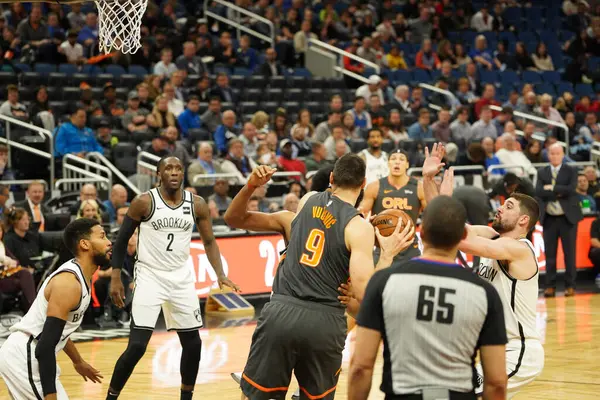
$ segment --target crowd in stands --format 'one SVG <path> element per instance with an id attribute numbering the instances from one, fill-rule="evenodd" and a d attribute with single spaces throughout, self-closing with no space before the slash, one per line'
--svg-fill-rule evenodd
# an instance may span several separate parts
<path id="1" fill-rule="evenodd" d="M 489 182 L 506 179 L 506 169 L 487 169 L 500 164 L 521 165 L 515 175 L 523 179 L 535 171 L 536 164 L 548 161 L 547 148 L 558 141 L 568 146 L 567 161 L 589 161 L 594 141 L 600 141 L 598 75 L 600 64 L 600 7 L 582 0 L 517 2 L 513 0 L 485 2 L 460 0 L 349 1 L 267 0 L 238 0 L 234 3 L 274 22 L 275 46 L 242 34 L 238 41 L 235 30 L 202 15 L 201 3 L 167 0 L 158 5 L 151 0 L 142 23 L 142 49 L 134 55 L 113 54 L 107 57 L 98 55 L 98 19 L 92 5 L 28 4 L 10 3 L 0 16 L 0 114 L 39 125 L 53 132 L 57 160 L 68 154 L 84 157 L 89 152 L 103 153 L 128 175 L 137 174 L 123 159 L 123 149 L 130 149 L 127 158 L 142 150 L 157 156 L 176 155 L 186 166 L 186 187 L 212 187 L 207 198 L 212 217 L 219 218 L 230 203 L 232 192 L 258 164 L 268 164 L 291 176 L 282 196 L 270 197 L 267 190 L 257 190 L 248 209 L 270 212 L 282 209 L 293 211 L 310 184 L 311 173 L 349 152 L 366 151 L 381 158 L 398 148 L 409 150 L 411 167 L 421 166 L 424 146 L 436 140 L 447 144 L 447 165 L 481 166 Z M 12 187 L 0 185 L 0 208 L 6 215 L 5 256 L 36 272 L 31 260 L 43 252 L 36 232 L 45 229 L 39 186 L 29 186 L 25 202 L 14 208 L 5 207 Z M 351 78 L 325 79 L 311 76 L 304 64 L 311 37 L 329 43 L 378 65 L 380 73 L 346 56 L 341 61 L 346 69 L 364 77 L 363 82 Z M 127 193 L 124 187 L 113 187 L 109 199 L 101 203 L 94 185 L 85 185 L 69 212 L 74 217 L 93 216 L 117 229 L 126 211 Z M 591 167 L 582 172 L 578 186 L 583 211 L 595 213 L 600 197 L 596 170 Z M 268 25 L 209 2 L 209 8 L 269 36 Z M 7 149 L 0 145 L 0 179 L 27 178 L 7 166 Z M 420 83 L 428 83 L 454 95 L 434 91 Z M 549 120 L 557 124 L 523 117 L 522 113 Z M 24 286 L 26 301 L 32 295 Z M 100 275 L 106 284 L 108 272 Z M 228 173 L 226 178 L 209 176 Z"/>

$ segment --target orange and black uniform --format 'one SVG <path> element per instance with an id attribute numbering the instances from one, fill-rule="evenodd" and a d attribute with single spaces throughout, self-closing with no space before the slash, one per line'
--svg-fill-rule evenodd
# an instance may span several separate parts
<path id="1" fill-rule="evenodd" d="M 252 400 L 285 399 L 293 369 L 301 389 L 301 398 L 333 399 L 341 366 L 347 326 L 344 306 L 338 300 L 340 282 L 348 282 L 350 253 L 346 246 L 344 232 L 347 225 L 358 213 L 354 207 L 328 192 L 321 192 L 310 197 L 292 223 L 291 238 L 285 258 L 276 273 L 271 300 L 262 310 L 252 341 L 250 352 L 241 383 L 242 392 Z"/>
<path id="2" fill-rule="evenodd" d="M 418 196 L 418 180 L 410 176 L 408 181 L 405 185 L 398 189 L 390 184 L 387 177 L 379 179 L 379 190 L 372 210 L 372 214 L 378 214 L 389 209 L 398 209 L 403 211 L 410 216 L 415 226 L 422 207 L 421 202 Z M 397 265 L 402 262 L 421 255 L 418 239 L 416 235 L 412 245 L 404 251 L 395 257 L 392 265 Z M 375 263 L 379 258 L 380 249 L 376 248 L 374 255 Z"/>

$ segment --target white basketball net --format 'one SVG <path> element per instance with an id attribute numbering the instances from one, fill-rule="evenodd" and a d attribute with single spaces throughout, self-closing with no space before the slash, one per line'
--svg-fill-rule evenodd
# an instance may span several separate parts
<path id="1" fill-rule="evenodd" d="M 133 54 L 141 47 L 140 38 L 141 38 L 140 29 L 143 16 L 146 10 L 148 0 L 94 0 L 99 12 L 99 45 L 100 51 L 106 54 L 115 51 L 120 51 L 125 54 Z"/>

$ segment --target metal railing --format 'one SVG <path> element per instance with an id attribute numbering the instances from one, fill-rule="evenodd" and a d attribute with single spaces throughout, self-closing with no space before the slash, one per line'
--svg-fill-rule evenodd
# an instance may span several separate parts
<path id="1" fill-rule="evenodd" d="M 148 152 L 143 151 L 138 153 L 137 160 L 137 171 L 138 179 L 137 181 L 139 190 L 143 192 L 150 190 L 156 183 L 158 179 L 156 172 L 157 170 L 157 165 L 161 158 L 157 156 Z M 148 179 L 141 179 L 141 177 L 148 177 Z"/>
<path id="2" fill-rule="evenodd" d="M 497 165 L 493 165 L 489 167 L 488 167 L 487 171 L 490 175 L 495 173 L 495 171 L 500 170 L 512 170 L 517 169 L 521 170 L 523 176 L 528 174 L 528 172 L 524 166 L 519 164 L 499 164 Z"/>
<path id="3" fill-rule="evenodd" d="M 563 129 L 565 133 L 565 142 L 558 141 L 566 150 L 567 153 L 569 149 L 569 130 L 565 123 L 559 123 L 548 119 L 539 117 L 531 114 L 525 113 L 518 111 L 513 111 L 513 116 L 519 117 L 525 119 L 530 120 L 549 125 L 557 127 Z M 501 111 L 503 107 L 492 105 L 490 105 L 490 109 L 497 111 Z"/>
<path id="4" fill-rule="evenodd" d="M 72 186 L 77 185 L 81 186 L 84 184 L 93 182 L 102 184 L 110 187 L 109 179 L 97 175 L 96 177 L 92 178 L 93 177 L 77 178 L 64 178 L 58 179 L 55 183 L 54 187 L 56 191 L 62 191 L 61 187 L 64 186 L 66 191 L 72 191 Z"/>
<path id="5" fill-rule="evenodd" d="M 201 174 L 195 175 L 192 181 L 192 186 L 202 186 L 197 182 L 203 180 L 215 180 L 219 178 L 226 179 L 232 178 L 236 178 L 240 184 L 245 184 L 248 180 L 242 176 L 241 173 L 217 173 L 215 174 Z M 273 174 L 273 178 L 284 177 L 302 177 L 302 174 L 299 172 L 277 172 Z M 269 182 L 272 183 L 273 179 Z"/>
<path id="6" fill-rule="evenodd" d="M 15 185 L 27 185 L 31 183 L 36 182 L 42 184 L 44 187 L 44 192 L 48 191 L 48 184 L 45 180 L 27 179 L 25 180 L 3 180 L 0 182 L 4 185 L 10 186 Z"/>
<path id="7" fill-rule="evenodd" d="M 98 152 L 93 152 L 86 154 L 86 159 L 87 159 L 98 164 L 101 164 L 107 168 L 118 178 L 122 181 L 124 185 L 128 187 L 131 191 L 137 195 L 141 193 L 138 187 L 133 184 L 124 174 L 115 167 L 113 163 L 108 160 L 104 155 Z"/>
<path id="8" fill-rule="evenodd" d="M 104 166 L 86 159 L 70 154 L 68 154 L 63 157 L 62 168 L 64 178 L 61 185 L 68 185 L 66 190 L 73 191 L 77 191 L 86 183 L 85 179 L 89 177 L 88 181 L 97 181 L 104 183 L 105 189 L 110 192 L 112 185 L 112 173 L 110 169 Z"/>
<path id="9" fill-rule="evenodd" d="M 455 95 L 451 92 L 450 91 L 441 89 L 435 86 L 424 83 L 419 83 L 419 87 L 435 92 L 442 94 L 446 96 L 450 99 L 451 104 L 455 104 L 459 101 L 458 100 Z"/>
<path id="10" fill-rule="evenodd" d="M 344 68 L 343 57 L 347 57 L 364 65 L 373 68 L 378 75 L 382 72 L 380 66 L 354 54 L 338 48 L 320 40 L 312 38 L 309 38 L 308 43 L 311 45 L 317 46 L 321 49 L 340 57 L 338 61 L 340 65 L 334 68 L 336 72 L 347 75 L 364 83 L 368 83 L 368 78 L 351 71 Z"/>
<path id="11" fill-rule="evenodd" d="M 270 43 L 271 47 L 275 47 L 275 28 L 273 23 L 269 20 L 261 16 L 236 5 L 222 0 L 213 0 L 211 1 L 204 1 L 204 13 L 205 17 L 209 17 L 236 28 L 238 41 L 240 37 L 240 31 L 244 32 Z M 270 36 L 267 36 L 240 23 L 240 14 L 242 14 L 267 25 L 270 31 Z M 214 12 L 209 9 L 209 3 L 215 3 L 236 12 L 237 21 L 233 21 Z"/>
<path id="12" fill-rule="evenodd" d="M 32 153 L 49 160 L 49 168 L 50 182 L 53 182 L 55 177 L 54 143 L 52 132 L 33 124 L 24 122 L 14 118 L 4 115 L 0 115 L 0 120 L 5 121 L 5 138 L 0 138 L 0 143 L 6 144 L 8 148 L 8 166 L 11 167 L 11 147 L 18 148 L 27 152 Z M 48 152 L 42 151 L 33 147 L 22 144 L 11 139 L 11 125 L 13 124 L 25 128 L 34 132 L 40 136 L 48 140 Z M 52 197 L 52 186 L 50 186 L 50 194 Z"/>
<path id="13" fill-rule="evenodd" d="M 578 167 L 595 166 L 595 163 L 592 161 L 586 161 L 582 162 L 569 162 L 566 164 L 576 167 Z M 533 166 L 537 169 L 552 165 L 548 162 L 544 162 L 546 163 L 532 163 Z"/>

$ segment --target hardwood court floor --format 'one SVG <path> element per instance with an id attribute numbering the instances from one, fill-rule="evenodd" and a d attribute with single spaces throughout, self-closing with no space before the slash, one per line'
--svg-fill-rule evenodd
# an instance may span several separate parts
<path id="1" fill-rule="evenodd" d="M 535 399 L 565 399 L 590 400 L 600 398 L 600 295 L 582 294 L 572 298 L 540 299 L 538 303 L 538 326 L 543 338 L 546 355 L 543 374 L 517 396 L 516 400 Z M 208 320 L 206 325 L 215 327 L 201 331 L 203 342 L 202 362 L 196 388 L 195 399 L 212 400 L 240 399 L 238 387 L 230 378 L 230 372 L 241 371 L 244 365 L 255 326 L 246 319 L 219 321 Z M 179 365 L 181 350 L 176 333 L 155 333 L 145 356 L 138 365 L 122 394 L 122 399 L 179 399 Z M 87 383 L 74 371 L 67 357 L 62 353 L 58 356 L 62 372 L 61 381 L 72 399 L 104 399 L 115 361 L 126 346 L 127 338 L 80 342 L 77 346 L 85 359 L 101 371 L 105 378 L 102 385 Z M 344 357 L 344 362 L 336 399 L 346 399 L 348 360 L 353 347 L 353 334 L 348 339 Z M 382 360 L 380 356 L 376 368 L 376 373 L 370 399 L 384 399 L 378 389 L 381 377 Z M 0 382 L 0 399 L 8 399 L 6 387 Z M 289 396 L 297 386 L 296 382 L 291 383 Z"/>

